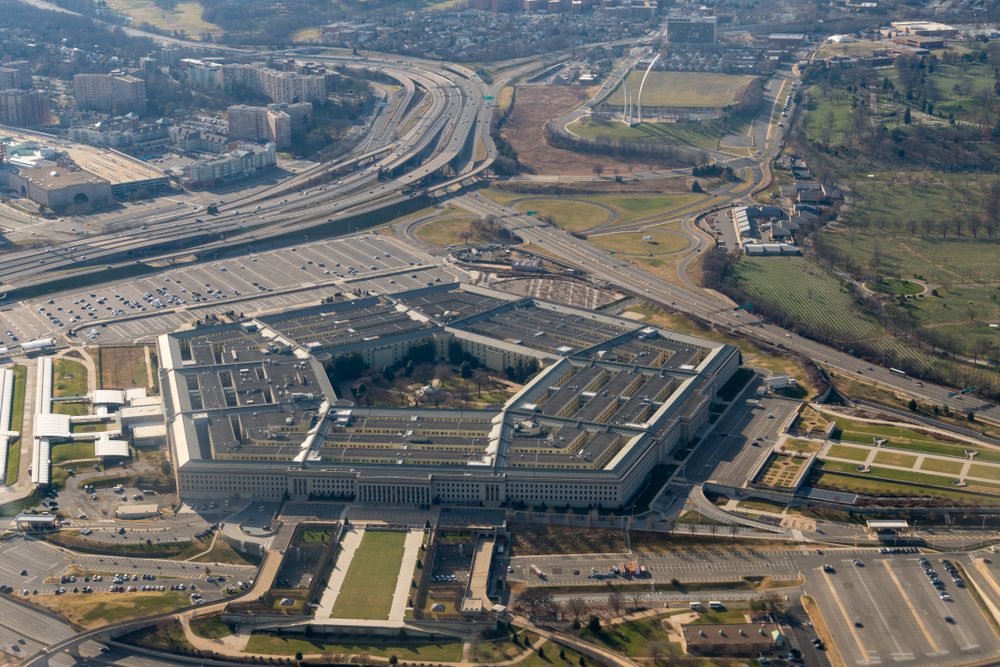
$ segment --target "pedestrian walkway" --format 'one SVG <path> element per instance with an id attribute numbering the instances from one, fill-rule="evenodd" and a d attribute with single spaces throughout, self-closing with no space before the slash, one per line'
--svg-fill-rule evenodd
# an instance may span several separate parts
<path id="1" fill-rule="evenodd" d="M 335 566 L 326 585 L 315 613 L 315 619 L 326 619 L 331 617 L 335 603 L 344 582 L 347 571 L 364 534 L 364 527 L 349 526 L 345 528 L 340 546 L 340 552 L 336 559 Z"/>
<path id="2" fill-rule="evenodd" d="M 388 618 L 390 622 L 403 622 L 411 588 L 411 582 L 423 539 L 424 534 L 423 530 L 410 530 L 406 536 L 404 544 L 404 551 Z"/>

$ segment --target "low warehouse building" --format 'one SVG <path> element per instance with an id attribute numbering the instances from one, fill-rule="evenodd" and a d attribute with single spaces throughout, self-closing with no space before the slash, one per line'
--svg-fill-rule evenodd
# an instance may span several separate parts
<path id="1" fill-rule="evenodd" d="M 61 210 L 71 207 L 86 209 L 102 207 L 110 203 L 112 198 L 111 185 L 109 181 L 82 170 L 67 169 L 62 166 L 50 166 L 25 167 L 9 172 L 8 183 L 11 188 L 40 205 L 53 210 Z"/>
<path id="2" fill-rule="evenodd" d="M 785 643 L 784 637 L 777 625 L 772 623 L 743 623 L 741 624 L 699 624 L 682 626 L 682 646 L 687 654 L 702 656 L 755 657 L 761 654 L 782 648 Z"/>

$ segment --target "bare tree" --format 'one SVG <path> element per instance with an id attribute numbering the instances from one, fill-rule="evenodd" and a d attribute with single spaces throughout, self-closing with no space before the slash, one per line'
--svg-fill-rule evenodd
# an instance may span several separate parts
<path id="1" fill-rule="evenodd" d="M 648 643 L 648 649 L 654 665 L 660 664 L 660 659 L 664 656 L 666 652 L 664 644 L 662 641 L 652 641 Z"/>
<path id="2" fill-rule="evenodd" d="M 607 601 L 608 606 L 614 613 L 616 617 L 621 615 L 621 613 L 625 606 L 624 596 L 617 590 L 613 590 L 609 595 Z"/>
<path id="3" fill-rule="evenodd" d="M 566 602 L 566 608 L 569 613 L 572 614 L 575 619 L 578 619 L 587 612 L 588 608 L 586 601 L 583 598 L 578 597 L 572 598 Z"/>

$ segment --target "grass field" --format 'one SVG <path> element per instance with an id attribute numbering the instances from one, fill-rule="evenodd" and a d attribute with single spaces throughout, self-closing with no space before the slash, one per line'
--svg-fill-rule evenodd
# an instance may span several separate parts
<path id="1" fill-rule="evenodd" d="M 945 460 L 928 458 L 923 461 L 920 466 L 921 471 L 936 473 L 942 473 L 950 475 L 959 475 L 963 469 L 964 463 L 959 461 L 949 461 Z M 998 471 L 995 471 L 994 474 L 995 476 Z"/>
<path id="2" fill-rule="evenodd" d="M 617 221 L 625 223 L 661 215 L 705 200 L 708 195 L 692 193 L 670 193 L 650 196 L 642 195 L 605 195 L 590 197 L 586 200 L 606 205 L 614 209 L 618 215 Z"/>
<path id="3" fill-rule="evenodd" d="M 427 243 L 438 246 L 460 245 L 465 243 L 462 234 L 468 232 L 470 235 L 467 241 L 472 244 L 482 243 L 486 240 L 474 233 L 472 225 L 473 218 L 464 216 L 454 217 L 449 216 L 427 222 L 417 227 L 414 233 L 418 239 Z"/>
<path id="4" fill-rule="evenodd" d="M 650 107 L 659 106 L 698 107 L 725 107 L 736 102 L 747 87 L 756 77 L 747 75 L 734 75 L 715 73 L 672 72 L 651 71 L 643 87 L 642 103 Z M 636 96 L 644 73 L 640 71 L 632 71 L 629 76 L 629 83 Z M 621 106 L 624 101 L 623 87 L 619 86 L 608 99 L 608 104 Z"/>
<path id="5" fill-rule="evenodd" d="M 899 497 L 904 496 L 926 496 L 960 502 L 965 505 L 1000 505 L 1000 485 L 994 486 L 987 484 L 969 484 L 965 490 L 996 494 L 997 498 L 988 498 L 966 493 L 953 485 L 954 477 L 950 476 L 907 471 L 903 471 L 872 466 L 869 473 L 858 476 L 848 476 L 840 473 L 857 473 L 855 464 L 826 461 L 816 463 L 813 473 L 813 484 L 821 487 L 875 496 Z M 913 486 L 918 483 L 925 486 Z"/>
<path id="6" fill-rule="evenodd" d="M 533 199 L 518 202 L 515 206 L 520 212 L 537 211 L 538 215 L 547 219 L 557 226 L 568 231 L 584 231 L 605 223 L 610 222 L 613 216 L 603 208 L 586 202 L 566 199 Z"/>
<path id="7" fill-rule="evenodd" d="M 821 443 L 809 440 L 791 438 L 786 440 L 782 444 L 782 448 L 786 451 L 801 453 L 806 454 L 818 452 L 821 447 Z"/>
<path id="8" fill-rule="evenodd" d="M 22 365 L 15 365 L 13 369 L 15 376 L 12 400 L 11 421 L 10 429 L 20 432 L 23 427 L 24 401 L 25 397 L 27 368 Z M 11 440 L 8 444 L 7 468 L 4 483 L 9 486 L 16 483 L 19 475 L 21 444 L 21 440 L 19 436 Z"/>
<path id="9" fill-rule="evenodd" d="M 921 285 L 912 281 L 901 279 L 883 277 L 877 280 L 870 281 L 865 285 L 871 290 L 894 296 L 906 296 L 915 295 L 920 293 L 924 290 Z"/>
<path id="10" fill-rule="evenodd" d="M 93 442 L 74 442 L 54 445 L 51 450 L 51 460 L 53 464 L 61 463 L 74 460 L 95 459 L 95 446 Z"/>
<path id="11" fill-rule="evenodd" d="M 32 597 L 34 603 L 52 610 L 83 628 L 92 628 L 120 621 L 158 614 L 190 605 L 187 592 L 173 591 L 159 592 L 109 593 L 98 592 L 87 595 L 65 595 L 57 596 L 49 594 Z"/>
<path id="12" fill-rule="evenodd" d="M 832 445 L 828 451 L 830 457 L 841 458 L 859 461 L 865 461 L 870 451 L 865 448 L 853 447 L 846 445 Z"/>
<path id="13" fill-rule="evenodd" d="M 873 460 L 874 464 L 888 465 L 904 467 L 912 467 L 915 463 L 918 457 L 910 455 L 893 452 L 879 451 L 875 456 Z"/>
<path id="14" fill-rule="evenodd" d="M 90 408 L 89 404 L 81 401 L 59 401 L 52 404 L 52 412 L 56 414 L 61 414 L 73 416 L 78 416 L 90 414 Z"/>
<path id="15" fill-rule="evenodd" d="M 977 451 L 979 460 L 994 462 L 1000 462 L 1000 451 L 974 445 L 955 440 L 951 440 L 912 428 L 855 421 L 839 417 L 835 420 L 840 433 L 839 440 L 864 444 L 874 444 L 874 438 L 886 438 L 883 448 L 900 449 L 914 452 L 936 454 L 964 458 L 966 450 Z"/>
<path id="16" fill-rule="evenodd" d="M 406 534 L 402 532 L 369 530 L 364 533 L 346 574 L 345 580 L 334 605 L 331 616 L 337 618 L 384 620 L 388 618 L 394 592 L 401 565 Z"/>
<path id="17" fill-rule="evenodd" d="M 884 336 L 865 357 L 885 354 L 887 363 L 956 386 L 977 385 L 984 394 L 1000 391 L 1000 372 L 932 355 L 934 346 L 969 357 L 1000 362 L 1000 346 L 990 325 L 1000 319 L 995 266 L 997 244 L 983 209 L 986 189 L 995 181 L 997 146 L 984 136 L 995 123 L 994 78 L 996 55 L 971 42 L 956 51 L 981 51 L 985 59 L 943 60 L 919 75 L 919 84 L 933 102 L 933 113 L 909 95 L 912 80 L 900 75 L 900 68 L 886 68 L 873 75 L 861 68 L 851 69 L 805 91 L 804 131 L 808 145 L 799 147 L 834 184 L 850 191 L 851 206 L 843 211 L 842 225 L 828 226 L 822 233 L 822 251 L 835 267 L 876 288 L 899 339 Z M 882 143 L 858 138 L 856 128 L 861 115 L 875 127 L 878 134 L 893 135 L 893 141 Z M 865 49 L 865 43 L 823 47 L 825 51 Z M 857 81 L 866 77 L 882 85 L 858 88 Z M 925 295 L 913 279 L 924 280 L 932 291 Z"/>
<path id="18" fill-rule="evenodd" d="M 83 364 L 66 358 L 58 358 L 53 361 L 53 397 L 82 396 L 87 394 L 87 370 Z"/>
<path id="19" fill-rule="evenodd" d="M 660 655 L 679 657 L 684 654 L 679 643 L 669 641 L 669 632 L 664 628 L 664 617 L 653 617 L 604 627 L 595 635 L 585 628 L 579 633 L 582 638 L 595 644 L 603 646 L 617 653 L 633 658 L 649 658 L 653 653 L 652 645 L 657 643 Z"/>
<path id="20" fill-rule="evenodd" d="M 825 333 L 836 340 L 848 342 L 863 339 L 879 332 L 880 327 L 873 317 L 860 311 L 851 287 L 805 257 L 791 256 L 787 257 L 744 257 L 734 265 L 731 279 L 734 286 L 755 301 L 770 308 L 778 308 L 789 315 L 798 325 L 810 331 Z"/>
<path id="21" fill-rule="evenodd" d="M 394 655 L 401 660 L 416 661 L 441 661 L 456 662 L 462 659 L 462 641 L 425 642 L 396 640 L 384 642 L 372 639 L 364 639 L 352 640 L 348 638 L 329 639 L 289 637 L 259 632 L 252 634 L 246 646 L 245 652 L 278 655 L 293 655 L 301 651 L 304 655 L 315 654 L 358 655 L 385 657 Z"/>
<path id="22" fill-rule="evenodd" d="M 222 621 L 219 613 L 210 615 L 193 618 L 190 621 L 190 629 L 198 636 L 211 639 L 216 639 L 232 635 L 233 631 L 231 627 Z"/>
<path id="23" fill-rule="evenodd" d="M 119 347 L 101 346 L 98 350 L 97 360 L 99 372 L 99 387 L 106 389 L 121 389 L 138 387 L 147 388 L 148 380 L 146 364 L 145 346 Z"/>
<path id="24" fill-rule="evenodd" d="M 198 39 L 201 32 L 209 32 L 215 37 L 222 35 L 223 31 L 219 26 L 206 21 L 202 17 L 204 8 L 197 2 L 178 2 L 171 11 L 157 6 L 152 0 L 109 0 L 108 4 L 110 8 L 132 17 L 136 24 L 148 23 L 162 30 L 171 32 L 179 30 L 185 32 L 188 38 Z"/>
<path id="25" fill-rule="evenodd" d="M 585 117 L 568 125 L 567 129 L 574 134 L 587 138 L 631 141 L 643 143 L 652 143 L 661 142 L 671 145 L 689 146 L 709 150 L 718 150 L 720 140 L 726 133 L 719 125 L 707 122 L 662 123 L 645 122 L 631 127 L 615 120 L 607 121 L 592 117 Z"/>
<path id="26" fill-rule="evenodd" d="M 613 252 L 628 255 L 639 255 L 652 256 L 672 254 L 686 249 L 689 245 L 689 239 L 679 232 L 666 228 L 661 227 L 656 229 L 647 229 L 637 232 L 626 232 L 596 235 L 589 237 L 590 242 L 599 247 Z"/>

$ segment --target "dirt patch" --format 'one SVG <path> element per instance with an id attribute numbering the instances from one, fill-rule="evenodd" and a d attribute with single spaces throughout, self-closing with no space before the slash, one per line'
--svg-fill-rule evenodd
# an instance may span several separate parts
<path id="1" fill-rule="evenodd" d="M 145 352 L 145 348 L 141 346 L 133 347 L 103 347 L 99 349 L 98 362 L 100 387 L 108 389 L 120 389 L 138 387 L 147 387 L 148 379 Z"/>
<path id="2" fill-rule="evenodd" d="M 578 107 L 589 97 L 591 90 L 587 88 L 560 86 L 526 86 L 518 88 L 513 110 L 503 130 L 503 136 L 515 149 L 521 163 L 537 174 L 592 174 L 595 165 L 600 165 L 607 174 L 617 169 L 621 175 L 627 175 L 632 170 L 641 171 L 651 169 L 649 165 L 618 161 L 611 157 L 585 154 L 551 147 L 545 140 L 544 127 L 546 122 Z"/>

